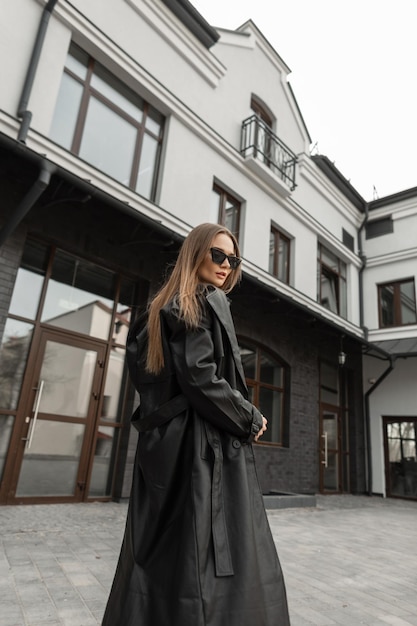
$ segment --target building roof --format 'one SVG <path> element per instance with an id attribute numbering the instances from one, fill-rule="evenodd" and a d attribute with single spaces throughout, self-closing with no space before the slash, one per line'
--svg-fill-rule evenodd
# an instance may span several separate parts
<path id="1" fill-rule="evenodd" d="M 326 155 L 312 155 L 311 158 L 327 177 L 354 205 L 357 208 L 362 212 L 364 212 L 367 203 L 351 184 L 342 174 L 330 160 Z"/>

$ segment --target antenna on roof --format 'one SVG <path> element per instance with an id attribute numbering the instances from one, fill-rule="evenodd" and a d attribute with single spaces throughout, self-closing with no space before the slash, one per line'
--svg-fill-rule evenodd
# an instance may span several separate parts
<path id="1" fill-rule="evenodd" d="M 312 156 L 314 152 L 314 154 L 319 155 L 318 142 L 317 140 L 311 148 L 310 151 L 310 156 Z"/>
<path id="2" fill-rule="evenodd" d="M 373 186 L 373 200 L 379 199 L 379 196 L 376 188 L 374 184 Z"/>

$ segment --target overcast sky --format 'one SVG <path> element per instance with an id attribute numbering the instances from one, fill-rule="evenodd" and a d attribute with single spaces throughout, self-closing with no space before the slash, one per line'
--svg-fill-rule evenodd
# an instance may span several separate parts
<path id="1" fill-rule="evenodd" d="M 366 200 L 388 195 L 417 186 L 417 0 L 190 0 L 195 7 L 212 26 L 234 29 L 251 18 L 292 71 L 289 79 L 312 140 L 312 146 L 317 142 L 319 153 L 328 157 Z"/>

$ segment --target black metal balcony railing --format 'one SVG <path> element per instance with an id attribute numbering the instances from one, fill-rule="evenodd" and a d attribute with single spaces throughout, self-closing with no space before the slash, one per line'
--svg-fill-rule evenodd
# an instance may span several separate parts
<path id="1" fill-rule="evenodd" d="M 250 156 L 260 160 L 276 175 L 280 178 L 293 190 L 296 186 L 295 178 L 297 158 L 295 154 L 274 134 L 272 130 L 259 116 L 255 114 L 243 121 L 241 132 L 241 154 L 245 157 Z"/>

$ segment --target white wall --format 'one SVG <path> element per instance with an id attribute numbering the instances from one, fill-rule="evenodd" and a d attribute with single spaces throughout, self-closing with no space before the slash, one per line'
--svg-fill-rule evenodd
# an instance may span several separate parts
<path id="1" fill-rule="evenodd" d="M 382 382 L 369 397 L 370 405 L 371 440 L 372 451 L 373 492 L 386 495 L 384 458 L 383 417 L 417 417 L 417 357 L 407 359 L 398 359 L 395 363 L 393 371 Z M 369 357 L 364 357 L 363 369 L 364 379 L 364 390 L 366 391 L 371 388 L 370 379 L 377 379 L 389 367 L 389 362 Z"/>
<path id="2" fill-rule="evenodd" d="M 378 339 L 384 339 L 384 332 L 389 338 L 396 334 L 400 336 L 417 336 L 417 325 L 392 329 L 379 329 L 378 310 L 378 292 L 377 285 L 385 282 L 398 281 L 405 279 L 414 278 L 416 288 L 417 282 L 417 199 L 413 199 L 394 203 L 389 207 L 385 207 L 371 212 L 369 220 L 391 215 L 393 220 L 393 232 L 391 233 L 369 239 L 364 239 L 364 251 L 367 258 L 366 269 L 364 273 L 364 308 L 366 324 L 371 331 L 378 331 Z"/>

